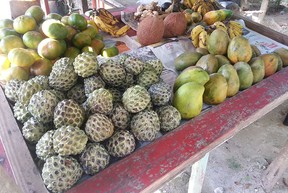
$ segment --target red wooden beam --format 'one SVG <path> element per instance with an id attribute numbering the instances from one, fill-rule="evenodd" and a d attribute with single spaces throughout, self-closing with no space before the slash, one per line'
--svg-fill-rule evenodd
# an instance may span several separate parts
<path id="1" fill-rule="evenodd" d="M 198 160 L 208 152 L 232 137 L 238 132 L 276 107 L 288 98 L 288 68 L 285 68 L 277 73 L 263 80 L 259 83 L 242 92 L 218 105 L 187 122 L 175 130 L 142 148 L 137 150 L 132 154 L 113 164 L 99 173 L 81 183 L 66 193 L 76 193 L 83 192 L 88 193 L 103 192 L 107 193 L 128 192 L 151 192 L 183 170 Z"/>

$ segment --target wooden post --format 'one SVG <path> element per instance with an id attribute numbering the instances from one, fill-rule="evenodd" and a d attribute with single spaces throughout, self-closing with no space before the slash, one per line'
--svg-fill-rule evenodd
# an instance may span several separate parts
<path id="1" fill-rule="evenodd" d="M 208 162 L 209 154 L 208 152 L 205 156 L 198 161 L 192 165 L 191 169 L 191 173 L 189 181 L 188 189 L 188 193 L 201 193 L 202 187 L 204 181 L 207 164 Z"/>
<path id="2" fill-rule="evenodd" d="M 272 162 L 268 167 L 266 171 L 265 170 L 264 175 L 262 178 L 262 183 L 263 187 L 266 192 L 271 192 L 274 186 L 281 177 L 288 167 L 288 141 L 276 159 L 272 161 Z"/>
<path id="3" fill-rule="evenodd" d="M 76 0 L 76 4 L 78 5 L 80 10 L 80 14 L 84 14 L 88 9 L 88 5 L 87 0 Z"/>

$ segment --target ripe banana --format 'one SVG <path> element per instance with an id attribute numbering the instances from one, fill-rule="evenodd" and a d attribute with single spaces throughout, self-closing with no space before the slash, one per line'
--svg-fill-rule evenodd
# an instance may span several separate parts
<path id="1" fill-rule="evenodd" d="M 103 8 L 98 8 L 96 11 L 96 16 L 100 17 L 102 21 L 106 23 L 107 24 L 114 25 L 118 23 L 119 23 L 118 19 L 112 15 L 109 11 Z"/>
<path id="2" fill-rule="evenodd" d="M 214 10 L 215 10 L 215 9 L 211 0 L 196 0 L 196 1 L 193 5 L 192 9 L 196 11 L 202 15 L 203 16 L 208 12 Z"/>
<path id="3" fill-rule="evenodd" d="M 186 7 L 191 9 L 193 6 L 190 1 L 191 0 L 183 0 L 183 5 L 187 6 Z"/>
<path id="4" fill-rule="evenodd" d="M 232 20 L 228 22 L 228 32 L 229 36 L 231 39 L 235 37 L 242 36 L 243 29 L 242 25 L 238 22 L 236 21 L 232 21 Z"/>
<path id="5" fill-rule="evenodd" d="M 113 31 L 113 33 L 111 35 L 114 37 L 119 37 L 125 35 L 126 33 L 130 28 L 130 26 L 126 25 L 117 30 Z"/>
<path id="6" fill-rule="evenodd" d="M 222 30 L 227 32 L 227 28 L 225 24 L 224 23 L 220 21 L 216 21 L 212 26 L 213 26 L 217 29 L 222 29 Z"/>
<path id="7" fill-rule="evenodd" d="M 207 41 L 208 37 L 209 37 L 207 31 L 203 30 L 205 31 L 202 31 L 199 35 L 199 47 L 202 48 L 207 48 L 207 43 L 206 45 Z"/>
<path id="8" fill-rule="evenodd" d="M 103 19 L 97 16 L 94 16 L 94 21 L 98 28 L 105 32 L 110 34 L 114 31 L 120 29 L 115 25 L 111 25 L 106 23 L 102 20 Z"/>
<path id="9" fill-rule="evenodd" d="M 192 44 L 193 44 L 195 48 L 199 47 L 199 36 L 202 31 L 205 31 L 205 29 L 202 25 L 198 25 L 192 29 L 191 33 L 190 37 L 191 35 Z"/>

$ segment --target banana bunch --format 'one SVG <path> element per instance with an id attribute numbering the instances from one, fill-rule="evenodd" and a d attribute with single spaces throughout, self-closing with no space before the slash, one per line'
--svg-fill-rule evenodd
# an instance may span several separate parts
<path id="1" fill-rule="evenodd" d="M 198 12 L 199 13 L 203 16 L 208 12 L 216 9 L 214 5 L 214 0 L 196 0 L 192 7 L 193 10 Z"/>
<path id="2" fill-rule="evenodd" d="M 231 20 L 229 21 L 228 22 L 226 26 L 227 26 L 227 31 L 230 38 L 231 39 L 235 37 L 242 36 L 243 34 L 243 27 L 240 23 L 236 21 Z"/>
<path id="3" fill-rule="evenodd" d="M 120 23 L 110 12 L 103 8 L 100 8 L 96 10 L 96 14 L 94 14 L 93 19 L 98 28 L 114 37 L 119 37 L 125 35 L 126 33 L 130 28 L 128 25 L 124 25 L 123 27 L 118 27 L 119 22 Z"/>
<path id="4" fill-rule="evenodd" d="M 206 43 L 209 36 L 208 32 L 206 31 L 204 26 L 200 25 L 198 25 L 192 29 L 191 33 L 191 37 L 192 43 L 196 49 L 197 48 L 199 47 L 202 48 L 207 48 L 207 47 Z"/>
<path id="5" fill-rule="evenodd" d="M 220 29 L 224 31 L 228 32 L 228 30 L 226 26 L 223 22 L 219 21 L 216 21 L 214 24 L 210 25 L 210 28 L 215 29 Z"/>
<path id="6" fill-rule="evenodd" d="M 197 0 L 183 0 L 183 6 L 184 4 L 187 8 L 192 9 L 193 6 L 196 1 Z"/>

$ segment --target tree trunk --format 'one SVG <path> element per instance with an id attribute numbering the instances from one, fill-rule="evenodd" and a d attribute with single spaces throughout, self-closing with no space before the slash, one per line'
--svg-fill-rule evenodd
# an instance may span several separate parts
<path id="1" fill-rule="evenodd" d="M 261 13 L 259 14 L 258 19 L 259 23 L 262 23 L 267 11 L 269 3 L 269 0 L 262 0 L 261 6 L 260 9 Z"/>

